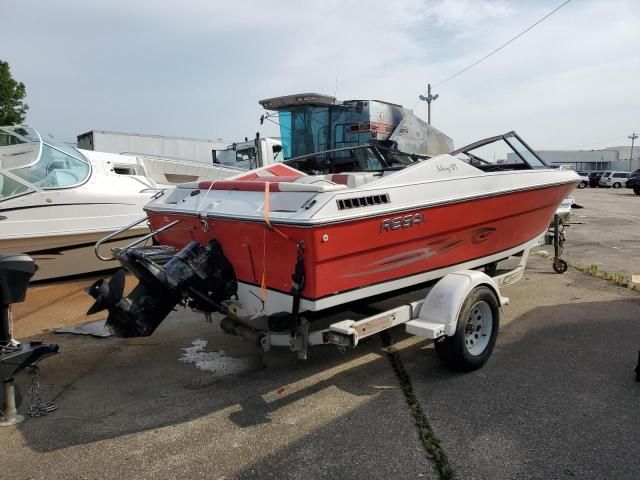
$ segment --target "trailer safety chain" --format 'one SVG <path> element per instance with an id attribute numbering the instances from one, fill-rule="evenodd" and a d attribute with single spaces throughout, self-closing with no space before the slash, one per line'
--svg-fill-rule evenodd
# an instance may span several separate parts
<path id="1" fill-rule="evenodd" d="M 30 366 L 30 375 L 31 381 L 28 396 L 28 407 L 27 414 L 32 417 L 38 417 L 45 416 L 54 411 L 59 407 L 52 401 L 43 401 L 40 395 L 40 374 L 38 365 Z"/>

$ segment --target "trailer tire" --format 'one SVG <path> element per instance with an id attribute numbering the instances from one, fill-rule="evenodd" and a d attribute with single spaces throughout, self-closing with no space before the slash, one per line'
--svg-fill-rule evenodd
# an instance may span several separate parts
<path id="1" fill-rule="evenodd" d="M 561 274 L 565 273 L 568 269 L 568 264 L 565 260 L 559 259 L 554 260 L 554 261 L 552 266 L 554 271 L 559 274 Z"/>
<path id="2" fill-rule="evenodd" d="M 481 368 L 488 360 L 495 346 L 499 328 L 500 304 L 493 290 L 483 284 L 474 288 L 469 294 L 465 300 L 458 316 L 455 334 L 436 341 L 435 346 L 436 353 L 445 366 L 453 370 L 464 372 L 469 372 Z"/>

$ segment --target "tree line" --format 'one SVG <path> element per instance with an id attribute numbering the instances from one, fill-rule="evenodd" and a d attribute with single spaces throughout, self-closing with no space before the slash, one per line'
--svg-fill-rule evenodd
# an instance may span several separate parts
<path id="1" fill-rule="evenodd" d="M 0 126 L 7 126 L 21 124 L 25 121 L 27 111 L 29 107 L 24 101 L 26 94 L 26 88 L 24 84 L 13 79 L 8 62 L 0 60 Z"/>

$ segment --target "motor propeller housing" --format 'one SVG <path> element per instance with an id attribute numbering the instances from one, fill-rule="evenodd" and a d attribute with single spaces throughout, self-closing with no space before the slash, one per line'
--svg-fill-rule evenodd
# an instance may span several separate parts
<path id="1" fill-rule="evenodd" d="M 103 279 L 98 280 L 85 290 L 88 294 L 92 296 L 96 301 L 87 312 L 87 315 L 94 314 L 107 308 L 115 306 L 121 299 L 124 291 L 125 283 L 125 271 L 122 267 L 114 275 L 108 283 Z"/>
<path id="2" fill-rule="evenodd" d="M 96 301 L 89 310 L 88 315 L 106 309 L 110 312 L 105 326 L 115 335 L 121 337 L 150 336 L 175 306 L 180 304 L 207 312 L 219 311 L 221 302 L 236 294 L 237 282 L 232 266 L 225 256 L 219 243 L 212 239 L 204 248 L 194 240 L 167 260 L 167 247 L 149 247 L 131 248 L 119 253 L 117 257 L 123 266 L 138 278 L 139 283 L 128 296 L 123 297 L 125 278 L 125 269 L 119 270 L 109 282 L 98 280 L 86 290 Z M 163 259 L 164 264 L 157 263 L 158 259 Z"/>

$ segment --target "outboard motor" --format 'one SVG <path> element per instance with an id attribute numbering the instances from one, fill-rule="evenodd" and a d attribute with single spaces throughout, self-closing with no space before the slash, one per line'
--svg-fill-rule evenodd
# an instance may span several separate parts
<path id="1" fill-rule="evenodd" d="M 16 414 L 15 401 L 15 388 L 13 384 L 13 377 L 18 373 L 28 367 L 34 365 L 45 357 L 58 353 L 58 344 L 43 344 L 39 342 L 32 342 L 27 345 L 22 345 L 12 339 L 11 303 L 24 302 L 29 281 L 36 271 L 37 267 L 29 256 L 22 254 L 12 254 L 10 255 L 0 255 L 0 366 L 0 378 L 3 394 L 0 398 L 0 408 L 5 414 L 4 420 L 0 421 L 0 425 L 11 425 L 19 422 L 22 418 Z"/>
<path id="2" fill-rule="evenodd" d="M 103 279 L 97 281 L 86 290 L 96 301 L 86 314 L 92 314 L 107 309 L 109 313 L 105 327 L 115 335 L 121 337 L 150 336 L 176 305 L 180 304 L 205 312 L 221 311 L 222 306 L 221 302 L 232 297 L 237 291 L 237 281 L 232 267 L 217 240 L 212 240 L 204 247 L 194 240 L 177 253 L 170 247 L 157 246 L 122 249 L 113 253 L 123 266 L 139 279 L 139 283 L 127 297 L 122 298 L 125 282 L 125 269 L 120 269 L 108 283 Z"/>

